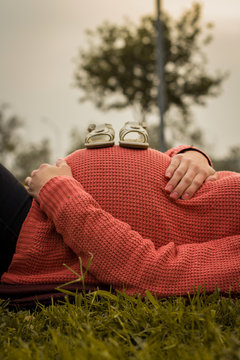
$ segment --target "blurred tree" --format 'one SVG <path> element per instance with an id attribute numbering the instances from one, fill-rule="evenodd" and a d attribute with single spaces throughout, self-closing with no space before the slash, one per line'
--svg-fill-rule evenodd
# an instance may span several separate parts
<path id="1" fill-rule="evenodd" d="M 12 173 L 17 177 L 19 181 L 23 182 L 26 177 L 30 175 L 33 170 L 38 168 L 42 163 L 50 163 L 50 158 L 51 152 L 48 139 L 43 139 L 40 143 L 36 144 L 31 143 L 29 144 L 24 144 L 21 146 L 21 150 L 16 153 L 13 164 L 12 169 Z"/>
<path id="2" fill-rule="evenodd" d="M 67 150 L 67 154 L 69 154 L 79 149 L 85 148 L 85 137 L 87 133 L 88 124 L 86 128 L 87 129 L 81 129 L 81 131 L 78 130 L 78 128 L 73 128 L 70 134 L 71 141 L 69 149 Z"/>
<path id="3" fill-rule="evenodd" d="M 213 164 L 215 169 L 219 171 L 224 170 L 240 172 L 240 146 L 234 146 L 230 148 L 226 157 L 221 159 L 214 159 L 213 157 Z"/>
<path id="4" fill-rule="evenodd" d="M 32 170 L 38 168 L 41 163 L 50 162 L 51 152 L 48 140 L 44 139 L 41 143 L 33 144 L 24 142 L 20 135 L 20 131 L 24 125 L 23 121 L 16 115 L 9 115 L 8 111 L 9 107 L 5 104 L 0 106 L 0 162 L 10 170 L 20 181 L 24 180 L 26 176 L 30 174 Z"/>
<path id="5" fill-rule="evenodd" d="M 20 119 L 20 118 L 14 115 L 9 115 L 8 112 L 8 108 L 9 108 L 6 104 L 2 104 L 0 107 L 0 163 L 1 163 L 6 166 L 8 162 L 9 155 L 13 153 L 16 149 L 20 142 L 20 137 L 18 133 L 19 130 L 23 124 L 23 123 Z"/>
<path id="6" fill-rule="evenodd" d="M 140 25 L 136 25 L 128 20 L 121 26 L 105 22 L 94 31 L 88 31 L 88 49 L 82 49 L 77 60 L 77 66 L 75 76 L 76 86 L 80 88 L 85 95 L 81 97 L 80 101 L 91 100 L 100 110 L 121 109 L 132 107 L 137 115 L 137 121 L 145 121 L 146 115 L 157 111 L 157 83 L 155 49 L 155 19 L 150 16 L 146 16 L 141 19 Z M 165 68 L 166 100 L 166 110 L 167 114 L 166 123 L 168 127 L 168 138 L 170 142 L 181 139 L 184 133 L 186 139 L 195 143 L 201 143 L 201 131 L 192 127 L 193 121 L 190 108 L 194 104 L 205 105 L 206 98 L 210 96 L 217 96 L 220 91 L 220 86 L 227 75 L 219 72 L 214 75 L 208 73 L 206 66 L 206 57 L 202 50 L 204 46 L 210 43 L 212 39 L 212 24 L 201 25 L 201 6 L 196 3 L 177 20 L 172 19 L 169 15 L 163 13 Z"/>

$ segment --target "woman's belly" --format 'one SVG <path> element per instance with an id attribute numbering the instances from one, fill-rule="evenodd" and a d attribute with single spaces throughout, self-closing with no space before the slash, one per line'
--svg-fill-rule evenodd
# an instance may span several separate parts
<path id="1" fill-rule="evenodd" d="M 125 149 L 116 146 L 111 148 L 92 150 L 81 150 L 69 156 L 68 162 L 72 168 L 74 176 L 97 201 L 103 209 L 110 213 L 115 217 L 131 225 L 132 229 L 140 233 L 143 237 L 150 238 L 157 248 L 172 241 L 177 244 L 207 241 L 232 235 L 239 234 L 240 214 L 240 174 L 225 172 L 219 173 L 219 181 L 205 183 L 191 200 L 171 200 L 169 196 L 164 189 L 168 181 L 165 177 L 165 172 L 171 160 L 168 156 L 152 149 L 142 150 Z"/>

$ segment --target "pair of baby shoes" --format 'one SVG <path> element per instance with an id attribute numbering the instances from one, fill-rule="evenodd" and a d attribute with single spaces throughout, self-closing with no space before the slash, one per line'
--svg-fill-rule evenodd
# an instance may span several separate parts
<path id="1" fill-rule="evenodd" d="M 148 138 L 148 134 L 145 128 L 137 122 L 133 121 L 129 121 L 124 124 L 119 133 L 119 145 L 123 147 L 141 149 L 146 149 L 149 147 Z M 89 132 L 85 139 L 85 146 L 89 149 L 107 147 L 115 145 L 115 132 L 111 124 L 106 124 L 101 125 L 97 125 L 93 124 L 89 125 L 88 130 Z"/>

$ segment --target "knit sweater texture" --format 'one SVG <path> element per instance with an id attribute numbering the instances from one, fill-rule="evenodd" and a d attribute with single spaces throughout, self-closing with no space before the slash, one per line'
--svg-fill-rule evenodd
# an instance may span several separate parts
<path id="1" fill-rule="evenodd" d="M 219 180 L 204 183 L 191 200 L 172 200 L 164 189 L 168 181 L 165 177 L 165 172 L 173 155 L 177 154 L 183 147 L 173 149 L 164 154 L 152 149 L 144 150 L 128 149 L 115 146 L 111 148 L 78 150 L 65 159 L 72 169 L 73 177 L 59 176 L 51 179 L 41 189 L 38 202 L 34 201 L 21 230 L 13 260 L 8 270 L 1 278 L 2 283 L 11 284 L 37 284 L 64 283 L 77 278 L 80 273 L 80 257 L 84 271 L 92 254 L 93 258 L 85 280 L 85 284 L 111 284 L 115 289 L 124 290 L 129 294 L 145 294 L 146 289 L 158 296 L 176 295 L 193 293 L 199 286 L 209 292 L 214 291 L 217 286 L 223 291 L 239 292 L 240 270 L 240 174 L 229 172 L 219 172 Z"/>

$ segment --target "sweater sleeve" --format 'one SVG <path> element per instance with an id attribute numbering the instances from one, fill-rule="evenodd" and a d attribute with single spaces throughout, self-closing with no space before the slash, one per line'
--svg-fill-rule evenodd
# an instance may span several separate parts
<path id="1" fill-rule="evenodd" d="M 165 152 L 165 154 L 171 157 L 173 157 L 175 155 L 186 152 L 187 151 L 195 151 L 199 152 L 207 159 L 210 166 L 212 166 L 212 162 L 209 156 L 204 152 L 196 147 L 188 145 L 181 145 L 170 149 Z"/>
<path id="2" fill-rule="evenodd" d="M 89 258 L 89 252 L 93 254 L 93 260 L 90 267 L 90 273 L 101 282 L 108 283 L 118 289 L 125 288 L 128 293 L 133 294 L 141 293 L 143 296 L 147 289 L 158 296 L 192 293 L 199 286 L 206 287 L 207 291 L 213 291 L 217 285 L 221 290 L 226 291 L 231 287 L 237 289 L 232 279 L 240 280 L 240 245 L 239 236 L 201 243 L 195 243 L 176 246 L 174 242 L 170 242 L 166 245 L 156 249 L 151 239 L 144 238 L 127 224 L 115 218 L 101 208 L 91 195 L 84 191 L 83 187 L 74 179 L 70 177 L 60 176 L 49 180 L 40 191 L 39 200 L 40 207 L 55 224 L 56 231 L 62 235 L 64 241 L 74 252 L 77 256 L 81 256 L 85 268 Z"/>

